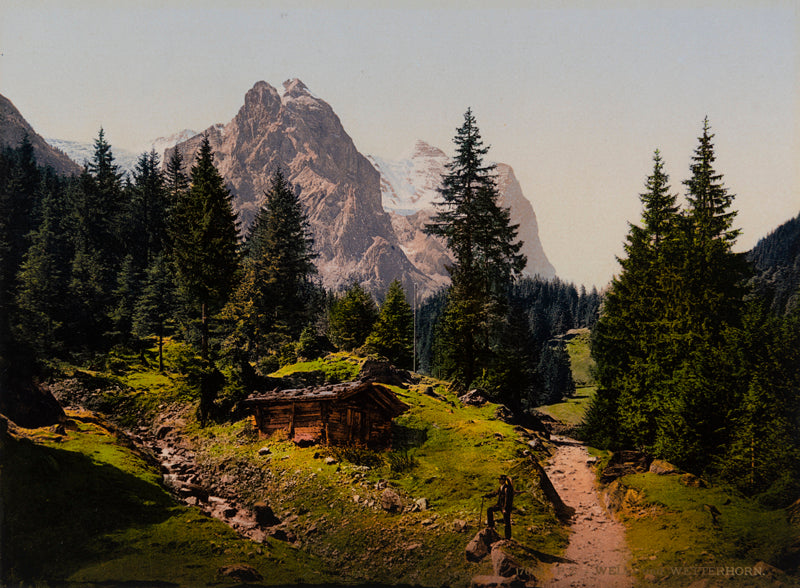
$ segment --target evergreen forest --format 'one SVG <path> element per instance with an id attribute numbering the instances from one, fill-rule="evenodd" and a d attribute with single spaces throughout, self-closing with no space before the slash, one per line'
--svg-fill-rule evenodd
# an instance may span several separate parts
<path id="1" fill-rule="evenodd" d="M 180 341 L 197 356 L 192 380 L 201 392 L 201 422 L 225 418 L 238 401 L 263 384 L 264 377 L 283 366 L 340 349 L 385 358 L 401 369 L 413 369 L 447 380 L 460 393 L 475 388 L 522 418 L 537 406 L 557 402 L 574 391 L 563 335 L 574 328 L 590 328 L 598 389 L 579 433 L 591 445 L 607 449 L 639 448 L 691 472 L 721 480 L 772 505 L 784 505 L 800 496 L 800 268 L 800 217 L 784 225 L 747 255 L 734 252 L 738 235 L 734 197 L 715 168 L 714 136 L 706 119 L 685 185 L 685 204 L 672 189 L 658 150 L 641 195 L 641 223 L 630 225 L 618 274 L 604 293 L 522 274 L 526 263 L 508 210 L 498 205 L 498 188 L 474 115 L 468 110 L 454 138 L 455 154 L 442 180 L 436 212 L 425 231 L 444 240 L 452 254 L 451 285 L 423 301 L 415 301 L 397 280 L 377 300 L 357 282 L 339 293 L 322 289 L 316 273 L 313 237 L 297 190 L 277 168 L 254 223 L 243 230 L 207 137 L 193 162 L 184 162 L 176 149 L 164 166 L 155 152 L 143 153 L 130 177 L 121 172 L 101 129 L 96 140 L 94 156 L 77 177 L 61 177 L 36 163 L 29 141 L 0 152 L 0 385 L 4 391 L 46 379 L 60 358 L 84 365 L 105 361 L 111 349 L 122 348 L 142 354 L 156 344 L 162 370 L 164 339 Z M 2 413 L 15 414 L 10 400 L 0 400 Z"/>

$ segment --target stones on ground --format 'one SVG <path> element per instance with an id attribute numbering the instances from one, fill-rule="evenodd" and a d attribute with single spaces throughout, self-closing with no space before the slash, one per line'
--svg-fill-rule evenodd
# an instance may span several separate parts
<path id="1" fill-rule="evenodd" d="M 218 570 L 219 575 L 241 582 L 258 582 L 263 581 L 263 576 L 255 569 L 250 566 L 243 564 L 234 564 L 232 565 L 223 567 Z"/>
<path id="2" fill-rule="evenodd" d="M 271 454 L 272 452 L 270 448 L 266 446 L 262 447 L 258 450 L 258 455 L 261 456 L 266 456 Z"/>
<path id="3" fill-rule="evenodd" d="M 381 508 L 387 512 L 394 513 L 402 511 L 403 507 L 403 503 L 401 498 L 397 492 L 391 488 L 386 487 L 383 491 L 380 498 L 381 504 Z"/>
<path id="4" fill-rule="evenodd" d="M 500 537 L 494 528 L 486 527 L 478 532 L 468 544 L 465 551 L 466 561 L 474 562 L 478 562 L 484 559 L 489 553 L 493 544 L 500 540 Z"/>
<path id="5" fill-rule="evenodd" d="M 453 521 L 453 531 L 460 533 L 466 532 L 468 525 L 467 521 L 461 519 L 457 519 Z"/>
<path id="6" fill-rule="evenodd" d="M 630 450 L 622 450 L 614 453 L 602 473 L 600 479 L 601 484 L 607 484 L 621 477 L 632 474 L 644 473 L 648 471 L 652 461 L 651 457 L 642 452 Z"/>
<path id="7" fill-rule="evenodd" d="M 427 499 L 423 497 L 416 500 L 414 504 L 415 509 L 420 511 L 424 511 L 428 510 L 429 506 L 429 503 Z"/>
<path id="8" fill-rule="evenodd" d="M 338 463 L 337 459 L 333 457 L 328 456 L 330 457 L 325 458 L 325 463 L 328 465 L 334 465 Z"/>
<path id="9" fill-rule="evenodd" d="M 491 558 L 495 577 L 496 576 L 511 578 L 517 578 L 524 582 L 526 582 L 534 579 L 528 570 L 522 566 L 519 562 L 510 552 L 514 545 L 514 542 L 509 540 L 502 540 L 493 544 L 491 550 Z"/>

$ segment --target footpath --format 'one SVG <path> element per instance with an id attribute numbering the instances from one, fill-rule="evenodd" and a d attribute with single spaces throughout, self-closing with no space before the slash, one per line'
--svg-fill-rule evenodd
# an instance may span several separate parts
<path id="1" fill-rule="evenodd" d="M 630 554 L 625 541 L 624 526 L 613 519 L 603 506 L 595 482 L 595 475 L 591 467 L 593 461 L 584 445 L 577 441 L 566 437 L 553 436 L 552 440 L 557 444 L 556 452 L 546 469 L 547 475 L 564 503 L 575 511 L 571 519 L 571 534 L 569 544 L 564 555 L 566 561 L 554 563 L 550 569 L 552 576 L 544 585 L 548 588 L 596 588 L 631 588 L 634 584 L 634 579 L 629 573 Z"/>

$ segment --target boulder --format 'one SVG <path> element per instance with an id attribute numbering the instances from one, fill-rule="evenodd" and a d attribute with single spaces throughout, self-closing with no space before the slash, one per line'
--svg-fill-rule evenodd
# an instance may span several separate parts
<path id="1" fill-rule="evenodd" d="M 0 382 L 0 412 L 16 425 L 26 428 L 36 428 L 60 424 L 66 422 L 66 414 L 61 406 L 49 389 L 32 381 L 12 379 L 9 383 Z"/>
<path id="2" fill-rule="evenodd" d="M 403 508 L 403 503 L 401 498 L 395 490 L 387 487 L 382 492 L 380 500 L 382 509 L 388 512 L 400 512 Z"/>
<path id="3" fill-rule="evenodd" d="M 652 461 L 651 457 L 642 452 L 630 450 L 621 450 L 614 453 L 601 474 L 600 481 L 603 484 L 607 484 L 621 477 L 632 474 L 648 472 Z"/>
<path id="4" fill-rule="evenodd" d="M 273 526 L 280 523 L 280 521 L 276 516 L 270 506 L 265 502 L 256 502 L 253 506 L 253 510 L 256 522 L 261 526 L 266 527 Z"/>
<path id="5" fill-rule="evenodd" d="M 491 550 L 491 557 L 494 574 L 498 576 L 510 578 L 517 577 L 525 581 L 531 579 L 528 572 L 509 552 L 514 543 L 508 540 L 503 540 L 493 544 Z"/>
<path id="6" fill-rule="evenodd" d="M 420 511 L 424 511 L 428 510 L 429 506 L 429 502 L 428 502 L 427 498 L 421 498 L 415 501 L 415 505 Z"/>
<path id="7" fill-rule="evenodd" d="M 500 537 L 494 528 L 486 527 L 478 532 L 468 544 L 465 551 L 466 561 L 474 562 L 478 562 L 485 558 L 490 553 L 492 545 L 498 541 L 500 541 Z"/>
<path id="8" fill-rule="evenodd" d="M 258 451 L 258 456 L 263 456 L 270 455 L 272 452 L 270 448 L 266 446 L 263 447 L 261 447 Z"/>
<path id="9" fill-rule="evenodd" d="M 681 471 L 678 467 L 664 460 L 654 459 L 651 463 L 649 468 L 649 472 L 659 475 L 679 474 Z"/>
<path id="10" fill-rule="evenodd" d="M 484 392 L 478 389 L 473 389 L 458 397 L 462 404 L 469 406 L 482 406 L 488 402 L 488 400 L 485 395 Z"/>
<path id="11" fill-rule="evenodd" d="M 404 386 L 412 381 L 409 371 L 398 369 L 389 362 L 371 359 L 367 359 L 364 363 L 361 368 L 358 375 L 358 380 L 377 382 L 399 386 Z"/>
<path id="12" fill-rule="evenodd" d="M 244 564 L 235 564 L 218 569 L 218 574 L 223 577 L 230 578 L 239 582 L 259 582 L 263 581 L 263 577 L 256 569 Z"/>

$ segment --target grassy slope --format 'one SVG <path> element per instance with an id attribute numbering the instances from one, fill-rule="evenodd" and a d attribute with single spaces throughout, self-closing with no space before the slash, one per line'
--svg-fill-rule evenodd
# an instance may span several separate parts
<path id="1" fill-rule="evenodd" d="M 3 580 L 8 583 L 103 583 L 118 585 L 124 582 L 168 582 L 183 586 L 197 586 L 218 580 L 217 571 L 222 567 L 238 563 L 250 565 L 275 582 L 318 581 L 325 577 L 318 575 L 319 563 L 279 542 L 258 545 L 242 540 L 227 526 L 202 514 L 198 510 L 179 506 L 160 486 L 158 473 L 133 452 L 121 446 L 114 435 L 98 424 L 74 420 L 65 438 L 45 431 L 18 431 L 18 435 L 4 438 L 2 444 L 2 502 L 4 510 L 3 539 Z M 219 585 L 237 584 L 230 580 Z"/>
<path id="2" fill-rule="evenodd" d="M 590 354 L 590 333 L 588 329 L 581 329 L 578 334 L 567 342 L 567 350 L 569 354 L 571 367 L 576 389 L 575 395 L 565 399 L 561 402 L 545 406 L 539 407 L 538 410 L 565 424 L 575 426 L 581 422 L 588 406 L 595 393 L 596 387 L 592 372 L 593 364 Z"/>
<path id="3" fill-rule="evenodd" d="M 491 563 L 468 564 L 463 549 L 476 530 L 481 494 L 494 489 L 498 473 L 509 472 L 518 477 L 514 537 L 528 548 L 526 565 L 537 566 L 536 554 L 559 554 L 567 537 L 536 490 L 536 480 L 524 473 L 522 451 L 525 447 L 511 426 L 494 419 L 494 405 L 481 408 L 462 407 L 440 382 L 426 381 L 423 386 L 394 390 L 412 409 L 397 419 L 397 432 L 405 447 L 393 454 L 416 465 L 402 472 L 393 471 L 385 453 L 369 469 L 344 461 L 330 465 L 320 458 L 321 447 L 301 449 L 278 438 L 257 440 L 247 420 L 201 428 L 190 420 L 186 431 L 197 447 L 199 464 L 209 472 L 237 480 L 244 502 L 268 501 L 280 518 L 296 517 L 289 526 L 299 537 L 300 550 L 270 539 L 264 546 L 241 539 L 226 526 L 193 509 L 177 505 L 158 483 L 158 474 L 141 459 L 115 441 L 114 435 L 95 423 L 77 421 L 64 439 L 43 430 L 25 432 L 25 438 L 4 440 L 2 464 L 2 494 L 6 520 L 3 527 L 4 573 L 8 580 L 102 583 L 163 582 L 192 586 L 224 582 L 216 573 L 223 566 L 241 562 L 258 569 L 268 584 L 327 581 L 466 586 L 472 576 L 490 571 Z M 191 406 L 197 401 L 182 377 L 174 373 L 159 374 L 128 357 L 113 361 L 113 371 L 74 371 L 70 374 L 99 389 L 93 400 L 123 423 L 151 419 L 170 406 Z M 383 484 L 396 488 L 407 504 L 426 497 L 429 510 L 390 515 L 379 507 Z M 352 358 L 337 356 L 328 361 L 285 370 L 331 370 L 339 374 L 358 367 Z M 421 392 L 428 384 L 436 387 L 435 398 Z M 257 455 L 265 444 L 273 452 L 267 457 Z M 468 529 L 458 531 L 464 520 Z"/>

